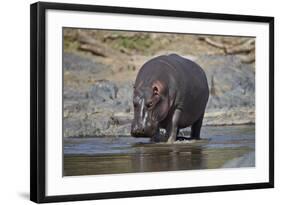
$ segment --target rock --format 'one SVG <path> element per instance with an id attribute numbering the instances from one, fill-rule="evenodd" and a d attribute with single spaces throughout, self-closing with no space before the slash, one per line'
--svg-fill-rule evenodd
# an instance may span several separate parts
<path id="1" fill-rule="evenodd" d="M 127 124 L 116 126 L 111 126 L 110 129 L 106 130 L 105 133 L 107 135 L 112 135 L 116 136 L 120 135 L 125 136 L 130 136 L 131 127 L 131 123 L 127 123 Z"/>
<path id="2" fill-rule="evenodd" d="M 207 106 L 207 110 L 220 108 L 246 107 L 255 107 L 255 75 L 254 71 L 250 65 L 246 64 L 242 64 L 239 58 L 235 56 L 203 56 L 197 59 L 197 61 L 204 69 L 206 73 L 210 90 L 210 96 L 209 101 Z"/>
<path id="3" fill-rule="evenodd" d="M 94 60 L 83 57 L 80 56 L 76 54 L 70 53 L 65 52 L 63 56 L 63 64 L 64 70 L 69 71 L 67 70 L 72 71 L 88 72 L 95 73 L 100 72 L 105 66 L 94 61 Z"/>
<path id="4" fill-rule="evenodd" d="M 118 90 L 117 86 L 114 83 L 107 80 L 99 80 L 101 81 L 97 81 L 92 87 L 88 94 L 88 97 L 98 103 L 116 99 Z"/>
<path id="5" fill-rule="evenodd" d="M 118 113 L 114 113 L 112 117 L 112 118 L 115 123 L 115 124 L 119 125 L 130 124 L 133 118 L 133 113 L 129 113 L 119 112 Z"/>
<path id="6" fill-rule="evenodd" d="M 129 113 L 131 110 L 129 103 L 130 104 L 128 100 L 118 100 L 116 103 L 116 105 L 118 109 L 120 112 L 124 112 Z"/>
<path id="7" fill-rule="evenodd" d="M 125 112 L 132 112 L 133 110 L 133 105 L 132 101 L 133 95 L 133 82 L 129 81 L 129 82 L 124 83 L 120 85 L 118 90 L 117 97 L 120 101 L 122 105 L 125 110 Z"/>
<path id="8" fill-rule="evenodd" d="M 70 137 L 79 136 L 83 137 L 88 136 L 92 136 L 103 135 L 105 130 L 107 130 L 110 126 L 112 122 L 112 120 L 110 114 L 108 115 L 104 115 L 103 113 L 95 114 L 91 114 L 93 113 L 88 114 L 84 112 L 75 112 L 77 113 L 73 113 L 70 117 L 64 118 L 63 125 L 64 123 L 64 137 Z"/>
<path id="9" fill-rule="evenodd" d="M 64 87 L 63 93 L 64 99 L 82 99 L 87 97 L 87 93 L 80 90 L 75 89 L 67 87 L 65 89 Z"/>
<path id="10" fill-rule="evenodd" d="M 81 129 L 82 125 L 81 123 L 82 121 L 76 119 L 78 118 L 73 118 L 69 117 L 70 118 L 64 118 L 63 122 L 64 136 L 65 137 L 77 136 L 81 136 L 82 134 Z"/>
<path id="11" fill-rule="evenodd" d="M 253 106 L 252 108 L 246 107 L 238 107 L 230 109 L 225 108 L 221 109 L 210 109 L 206 112 L 204 116 L 203 125 L 233 125 L 250 124 L 254 124 L 255 122 L 255 109 Z"/>
<path id="12" fill-rule="evenodd" d="M 133 96 L 133 86 L 134 82 L 129 81 L 119 85 L 119 91 L 117 95 L 118 95 L 118 98 L 122 99 L 126 99 L 127 101 L 132 100 Z"/>

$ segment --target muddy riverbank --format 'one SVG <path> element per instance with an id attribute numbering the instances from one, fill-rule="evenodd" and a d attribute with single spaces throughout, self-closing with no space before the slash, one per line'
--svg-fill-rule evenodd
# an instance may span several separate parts
<path id="1" fill-rule="evenodd" d="M 118 81 L 110 78 L 111 74 L 105 79 L 105 74 L 109 71 L 107 66 L 85 58 L 72 54 L 65 53 L 64 56 L 64 94 L 63 98 L 64 114 L 63 118 L 64 130 L 64 137 L 74 137 L 79 136 L 83 137 L 100 135 L 129 135 L 130 131 L 130 126 L 133 116 L 133 110 L 132 97 L 134 80 L 126 78 L 122 81 Z M 205 65 L 210 91 L 210 95 L 203 123 L 205 125 L 230 125 L 255 124 L 255 95 L 254 72 L 251 66 L 245 65 L 242 66 L 238 58 L 234 56 L 205 56 L 203 57 L 198 57 L 197 61 Z"/>
<path id="2" fill-rule="evenodd" d="M 203 123 L 205 125 L 238 125 L 255 123 L 255 39 L 246 37 L 210 36 L 179 34 L 135 32 L 64 28 L 63 73 L 63 137 L 83 137 L 117 135 L 129 135 L 133 112 L 132 95 L 135 78 L 141 66 L 150 59 L 156 56 L 175 53 L 196 62 L 203 68 L 207 76 L 210 93 L 209 101 Z"/>

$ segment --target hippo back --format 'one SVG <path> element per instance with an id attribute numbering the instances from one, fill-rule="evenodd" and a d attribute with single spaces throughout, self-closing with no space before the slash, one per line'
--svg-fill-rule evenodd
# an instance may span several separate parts
<path id="1" fill-rule="evenodd" d="M 171 87 L 176 87 L 176 98 L 174 108 L 180 109 L 183 113 L 180 122 L 179 127 L 185 127 L 189 126 L 199 119 L 204 113 L 209 96 L 209 91 L 207 79 L 204 70 L 198 65 L 192 61 L 188 59 L 182 57 L 176 54 L 172 54 L 167 56 L 160 56 L 158 60 L 161 61 L 165 61 L 170 71 L 165 74 L 174 76 L 175 80 L 175 85 L 168 85 Z"/>

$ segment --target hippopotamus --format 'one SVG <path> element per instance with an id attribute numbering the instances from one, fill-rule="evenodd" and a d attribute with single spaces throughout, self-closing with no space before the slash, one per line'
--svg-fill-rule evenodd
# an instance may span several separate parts
<path id="1" fill-rule="evenodd" d="M 176 139 L 180 129 L 191 126 L 191 130 L 190 139 L 200 139 L 200 132 L 207 102 L 209 97 L 209 90 L 206 76 L 204 71 L 199 65 L 192 61 L 176 54 L 171 54 L 169 55 L 162 55 L 154 58 L 148 61 L 140 68 L 135 81 L 133 95 L 134 117 L 131 126 L 131 135 L 135 137 L 149 137 L 153 141 L 159 141 L 160 137 L 160 128 L 165 129 L 166 130 L 164 138 L 160 141 L 165 141 L 172 144 Z"/>

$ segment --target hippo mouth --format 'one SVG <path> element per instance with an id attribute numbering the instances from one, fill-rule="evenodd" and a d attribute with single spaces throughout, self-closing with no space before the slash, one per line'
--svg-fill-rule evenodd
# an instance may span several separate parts
<path id="1" fill-rule="evenodd" d="M 156 135 L 157 133 L 157 131 L 158 129 L 150 127 L 142 128 L 138 128 L 132 127 L 131 132 L 131 136 L 138 138 L 150 138 Z"/>
<path id="2" fill-rule="evenodd" d="M 151 138 L 151 136 L 143 134 L 144 133 L 131 133 L 132 136 L 138 138 Z"/>
<path id="3" fill-rule="evenodd" d="M 150 133 L 136 132 L 131 132 L 131 134 L 133 137 L 140 138 L 150 138 L 156 135 L 156 131 L 155 133 Z"/>

